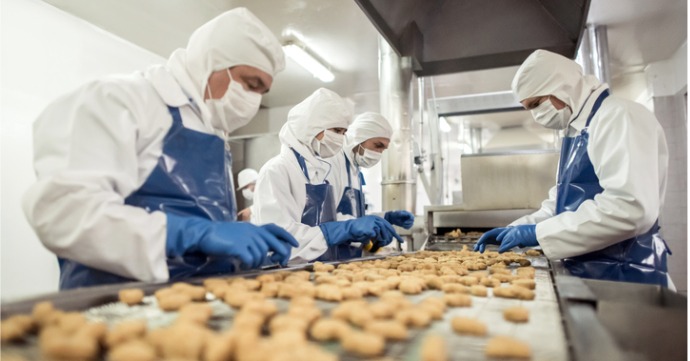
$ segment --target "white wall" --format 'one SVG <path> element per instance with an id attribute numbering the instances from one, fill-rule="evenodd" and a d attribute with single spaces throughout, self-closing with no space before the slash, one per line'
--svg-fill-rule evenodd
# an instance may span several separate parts
<path id="1" fill-rule="evenodd" d="M 669 259 L 669 272 L 679 292 L 687 293 L 688 288 L 687 273 L 687 266 L 688 250 L 687 246 L 688 232 L 687 224 L 688 220 L 687 211 L 688 200 L 687 187 L 687 158 L 688 154 L 687 141 L 688 132 L 686 95 L 687 91 L 687 44 L 679 48 L 673 56 L 666 60 L 650 64 L 645 70 L 653 97 L 654 111 L 665 132 L 669 153 L 669 162 L 666 195 L 664 204 L 659 221 L 662 235 L 673 252 Z"/>
<path id="2" fill-rule="evenodd" d="M 0 272 L 1 276 L 0 295 L 3 302 L 57 290 L 57 282 L 59 273 L 56 258 L 42 246 L 26 221 L 21 208 L 21 196 L 33 181 L 31 124 L 40 111 L 53 99 L 87 81 L 109 73 L 125 73 L 144 68 L 150 64 L 164 62 L 163 58 L 103 31 L 82 20 L 37 0 L 2 0 L 1 25 L 1 80 L 0 117 L 1 134 L 0 163 Z"/>

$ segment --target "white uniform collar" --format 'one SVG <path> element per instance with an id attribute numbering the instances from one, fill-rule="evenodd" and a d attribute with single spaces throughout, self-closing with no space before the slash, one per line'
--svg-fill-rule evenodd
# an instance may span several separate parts
<path id="1" fill-rule="evenodd" d="M 184 90 L 169 71 L 163 65 L 154 65 L 147 70 L 145 77 L 152 85 L 165 103 L 170 106 L 179 107 L 192 104 L 190 97 L 186 95 Z"/>
<path id="2" fill-rule="evenodd" d="M 602 84 L 593 91 L 590 94 L 580 110 L 579 110 L 577 115 L 575 119 L 569 124 L 568 128 L 564 131 L 564 135 L 570 137 L 577 135 L 585 126 L 588 118 L 596 101 L 600 94 L 610 87 L 606 84 Z"/>

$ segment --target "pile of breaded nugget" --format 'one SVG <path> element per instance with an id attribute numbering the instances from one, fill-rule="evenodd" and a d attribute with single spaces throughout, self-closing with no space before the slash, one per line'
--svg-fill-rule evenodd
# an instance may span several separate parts
<path id="1" fill-rule="evenodd" d="M 301 270 L 266 273 L 252 279 L 239 277 L 205 279 L 202 285 L 176 283 L 155 292 L 155 303 L 164 311 L 178 313 L 175 321 L 168 327 L 149 329 L 145 320 L 126 320 L 109 327 L 103 323 L 89 322 L 82 313 L 57 310 L 48 301 L 36 304 L 31 315 L 16 315 L 2 321 L 1 330 L 2 342 L 19 342 L 36 332 L 42 356 L 53 360 L 85 360 L 138 361 L 170 360 L 239 361 L 337 360 L 338 356 L 326 351 L 318 342 L 338 342 L 346 352 L 365 358 L 384 355 L 387 342 L 407 342 L 410 328 L 427 328 L 431 323 L 442 319 L 448 307 L 472 307 L 472 296 L 487 297 L 491 288 L 493 297 L 534 300 L 535 270 L 523 255 L 510 252 L 500 254 L 488 251 L 482 254 L 464 248 L 460 251 L 430 252 L 425 251 L 382 259 L 337 264 L 313 263 L 313 272 Z M 488 357 L 531 358 L 530 347 L 523 342 L 506 336 L 497 336 L 487 342 L 485 352 Z M 418 358 L 424 361 L 449 360 L 443 336 L 431 334 L 423 338 Z M 455 316 L 450 321 L 453 331 L 465 337 L 487 336 L 487 325 L 476 319 Z M 208 326 L 214 315 L 210 301 L 221 300 L 236 310 L 229 329 L 218 331 Z M 124 289 L 119 292 L 120 301 L 134 307 L 145 299 L 141 289 Z M 529 314 L 526 308 L 512 307 L 503 311 L 505 319 L 512 322 L 528 322 Z M 444 296 L 431 295 L 414 304 L 406 295 L 418 295 L 430 289 L 442 291 Z M 274 298 L 290 299 L 287 311 L 280 312 Z M 316 300 L 335 303 L 328 312 L 317 306 Z"/>

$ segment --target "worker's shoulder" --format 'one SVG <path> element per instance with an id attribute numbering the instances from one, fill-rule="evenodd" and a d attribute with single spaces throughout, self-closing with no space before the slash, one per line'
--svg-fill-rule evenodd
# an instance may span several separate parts
<path id="1" fill-rule="evenodd" d="M 91 80 L 81 85 L 72 91 L 65 94 L 60 98 L 65 99 L 65 98 L 85 102 L 94 102 L 104 104 L 111 102 L 124 104 L 137 103 L 148 103 L 152 98 L 157 96 L 154 88 L 145 77 L 144 72 L 138 71 L 127 74 L 114 74 L 103 76 L 99 78 Z"/>
<path id="2" fill-rule="evenodd" d="M 625 98 L 614 96 L 609 96 L 606 100 L 602 105 L 601 109 L 608 113 L 629 114 L 645 116 L 654 114 L 642 104 Z"/>

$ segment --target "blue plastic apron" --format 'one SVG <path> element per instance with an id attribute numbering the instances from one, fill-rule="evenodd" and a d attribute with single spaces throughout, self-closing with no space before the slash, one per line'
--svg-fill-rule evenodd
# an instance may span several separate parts
<path id="1" fill-rule="evenodd" d="M 236 210 L 231 173 L 232 156 L 224 141 L 219 137 L 185 128 L 178 108 L 168 107 L 173 120 L 172 125 L 164 139 L 162 153 L 155 168 L 141 187 L 125 199 L 124 204 L 145 208 L 148 212 L 159 211 L 186 216 L 196 216 L 215 221 L 235 221 Z M 237 259 L 230 257 L 210 257 L 200 254 L 167 259 L 170 281 L 189 277 L 233 272 L 239 263 Z M 134 280 L 89 267 L 67 259 L 59 259 L 61 272 L 60 279 L 60 289 L 66 289 L 114 283 L 130 282 Z"/>
<path id="2" fill-rule="evenodd" d="M 607 280 L 667 285 L 667 262 L 666 255 L 668 248 L 659 234 L 658 220 L 647 232 L 595 252 L 563 260 L 565 266 L 571 274 L 580 277 Z M 609 93 L 606 89 L 597 99 L 581 133 L 575 137 L 565 137 L 563 141 L 559 165 L 556 214 L 575 211 L 585 200 L 590 200 L 603 191 L 587 152 L 589 134 L 588 129 L 590 122 Z"/>
<path id="3" fill-rule="evenodd" d="M 326 222 L 336 221 L 336 212 L 334 208 L 335 204 L 332 187 L 326 180 L 321 184 L 311 184 L 310 179 L 304 158 L 298 152 L 291 148 L 297 160 L 299 165 L 305 176 L 307 181 L 305 185 L 306 191 L 306 202 L 302 214 L 301 223 L 314 227 Z M 335 247 L 329 247 L 327 251 L 316 260 L 319 261 L 328 261 L 345 260 L 361 256 L 361 250 L 357 248 L 346 245 L 339 245 Z"/>
<path id="4" fill-rule="evenodd" d="M 342 214 L 351 215 L 357 218 L 359 218 L 365 215 L 365 207 L 364 196 L 362 190 L 352 187 L 351 176 L 351 164 L 347 156 L 343 153 L 345 160 L 345 164 L 347 172 L 348 185 L 344 190 L 341 199 L 337 208 L 337 212 Z M 360 180 L 360 184 L 364 185 L 362 173 L 358 171 L 358 176 Z"/>

